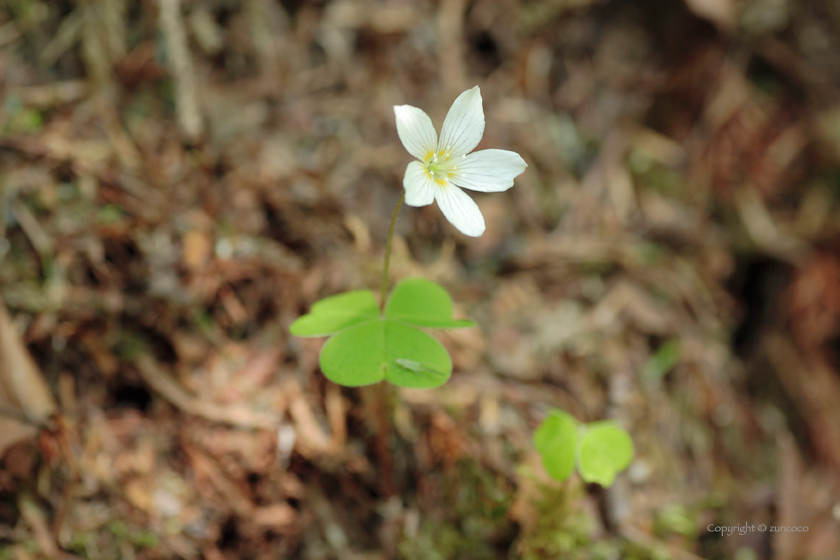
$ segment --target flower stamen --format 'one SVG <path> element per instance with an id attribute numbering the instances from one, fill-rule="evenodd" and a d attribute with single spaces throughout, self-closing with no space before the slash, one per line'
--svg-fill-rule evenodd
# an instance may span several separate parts
<path id="1" fill-rule="evenodd" d="M 449 178 L 453 176 L 457 168 L 451 160 L 451 154 L 446 150 L 442 150 L 437 152 L 430 152 L 425 159 L 424 166 L 429 176 L 440 186 L 447 186 Z"/>

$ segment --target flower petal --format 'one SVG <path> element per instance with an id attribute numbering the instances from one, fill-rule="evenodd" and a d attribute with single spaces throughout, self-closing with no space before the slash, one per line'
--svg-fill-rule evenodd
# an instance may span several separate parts
<path id="1" fill-rule="evenodd" d="M 431 204 L 434 199 L 434 194 L 436 186 L 435 182 L 429 175 L 421 161 L 413 161 L 407 166 L 403 182 L 404 187 L 406 192 L 405 197 L 405 203 L 410 206 L 423 206 Z"/>
<path id="2" fill-rule="evenodd" d="M 485 230 L 485 224 L 482 214 L 474 201 L 458 187 L 452 184 L 446 184 L 435 189 L 435 197 L 445 217 L 460 231 L 466 235 L 474 237 L 480 236 Z"/>
<path id="3" fill-rule="evenodd" d="M 460 94 L 453 103 L 446 117 L 442 127 L 440 139 L 438 143 L 438 150 L 447 153 L 452 157 L 456 157 L 467 154 L 477 146 L 483 135 L 485 124 L 480 91 L 478 86 L 475 87 Z"/>
<path id="4" fill-rule="evenodd" d="M 528 166 L 520 155 L 512 151 L 495 149 L 479 150 L 466 156 L 457 164 L 457 170 L 448 179 L 460 187 L 482 192 L 502 192 L 512 187 L 514 178 L 522 173 Z"/>
<path id="5" fill-rule="evenodd" d="M 436 149 L 437 135 L 430 118 L 425 112 L 418 108 L 408 105 L 394 106 L 398 136 L 408 152 L 418 159 L 423 160 Z"/>

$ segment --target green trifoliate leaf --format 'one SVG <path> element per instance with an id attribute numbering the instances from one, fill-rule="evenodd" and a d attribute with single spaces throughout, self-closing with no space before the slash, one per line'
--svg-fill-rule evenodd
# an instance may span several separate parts
<path id="1" fill-rule="evenodd" d="M 561 410 L 554 410 L 543 422 L 534 434 L 533 438 L 535 447 L 542 456 L 544 468 L 554 478 L 562 481 L 568 478 L 574 470 L 575 462 L 576 442 L 578 423 L 572 416 Z"/>
<path id="2" fill-rule="evenodd" d="M 434 328 L 456 328 L 473 326 L 474 322 L 467 320 L 458 320 L 452 319 L 453 307 L 452 300 L 444 288 L 434 282 L 421 278 L 410 278 L 402 281 L 394 288 L 385 310 L 385 316 L 390 319 L 415 326 Z"/>
<path id="3" fill-rule="evenodd" d="M 312 307 L 309 314 L 303 316 L 294 321 L 290 327 L 291 334 L 303 337 L 311 337 L 328 336 L 352 326 L 378 317 L 379 313 L 377 304 L 373 294 L 370 290 L 357 290 L 325 298 L 315 303 Z"/>
<path id="4" fill-rule="evenodd" d="M 434 338 L 415 328 L 386 319 L 377 318 L 351 327 L 341 332 L 326 342 L 321 352 L 320 363 L 324 375 L 332 381 L 345 386 L 358 386 L 372 384 L 386 379 L 396 385 L 413 388 L 433 388 L 444 384 L 451 375 L 452 363 L 444 347 Z"/>
<path id="5" fill-rule="evenodd" d="M 604 486 L 611 485 L 617 473 L 626 468 L 631 462 L 634 452 L 632 441 L 627 433 L 610 421 L 604 421 L 587 425 L 583 434 L 579 437 L 578 448 L 578 467 L 582 478 L 587 482 L 594 482 Z"/>

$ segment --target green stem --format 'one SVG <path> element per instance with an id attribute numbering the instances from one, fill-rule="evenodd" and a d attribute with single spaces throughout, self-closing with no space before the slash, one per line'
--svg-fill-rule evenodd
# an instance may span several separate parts
<path id="1" fill-rule="evenodd" d="M 389 231 L 386 244 L 386 248 L 384 266 L 382 278 L 380 297 L 380 312 L 384 313 L 388 283 L 390 256 L 396 221 L 399 212 L 403 204 L 405 197 L 405 193 L 403 193 L 396 205 L 391 219 Z"/>
<path id="2" fill-rule="evenodd" d="M 386 500 L 395 494 L 393 475 L 393 463 L 388 443 L 390 431 L 389 414 L 388 384 L 385 380 L 372 388 L 371 393 L 376 408 L 377 426 L 376 450 L 380 469 L 380 481 L 382 495 Z M 387 291 L 391 248 L 397 217 L 405 198 L 404 192 L 396 204 L 391 220 L 387 239 L 384 266 L 381 285 L 380 306 L 380 313 L 384 314 Z"/>

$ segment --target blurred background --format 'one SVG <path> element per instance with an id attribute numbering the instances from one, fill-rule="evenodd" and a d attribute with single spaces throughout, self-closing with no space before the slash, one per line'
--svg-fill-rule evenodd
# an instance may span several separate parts
<path id="1" fill-rule="evenodd" d="M 840 553 L 840 3 L 836 0 L 417 0 L 1 0 L 0 22 L 0 558 L 366 559 L 839 559 Z M 321 297 L 378 285 L 387 227 L 409 156 L 397 139 L 392 106 L 404 103 L 424 108 L 438 128 L 456 95 L 477 83 L 482 89 L 487 126 L 480 148 L 514 149 L 530 166 L 503 195 L 472 193 L 488 223 L 482 238 L 464 238 L 431 206 L 401 210 L 390 277 L 422 276 L 443 284 L 455 298 L 458 316 L 477 320 L 477 328 L 438 334 L 453 356 L 454 376 L 442 389 L 392 393 L 391 465 L 380 464 L 370 391 L 333 386 L 317 370 L 321 340 L 292 338 L 287 326 Z M 560 407 L 584 421 L 613 418 L 630 432 L 637 458 L 609 489 L 548 479 L 530 440 L 549 408 Z M 721 534 L 715 526 L 800 527 L 801 531 Z"/>

